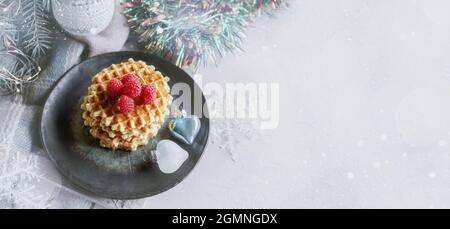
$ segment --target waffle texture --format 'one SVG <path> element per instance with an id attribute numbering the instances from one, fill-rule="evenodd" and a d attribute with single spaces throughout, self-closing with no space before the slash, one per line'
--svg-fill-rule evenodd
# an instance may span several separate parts
<path id="1" fill-rule="evenodd" d="M 166 117 L 169 113 L 168 107 L 172 102 L 173 98 L 170 94 L 170 88 L 167 83 L 170 78 L 162 76 L 161 72 L 155 70 L 154 66 L 148 65 L 142 61 L 136 61 L 130 58 L 126 63 L 114 64 L 103 70 L 92 78 L 92 85 L 90 86 L 81 106 L 83 113 L 82 117 L 85 125 L 89 127 L 91 135 L 100 140 L 100 146 L 113 149 L 123 149 L 133 151 L 139 146 L 147 144 L 149 140 L 156 136 L 158 131 L 164 123 Z M 145 104 L 137 104 L 135 110 L 125 115 L 117 111 L 112 100 L 108 98 L 107 87 L 109 80 L 115 78 L 121 81 L 123 74 L 134 73 L 140 80 L 143 85 L 154 84 L 156 88 L 156 96 L 153 104 L 149 105 Z"/>

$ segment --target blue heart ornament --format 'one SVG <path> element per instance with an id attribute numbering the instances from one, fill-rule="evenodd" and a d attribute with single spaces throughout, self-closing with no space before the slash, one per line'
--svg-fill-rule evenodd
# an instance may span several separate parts
<path id="1" fill-rule="evenodd" d="M 186 115 L 188 116 L 184 116 L 171 120 L 169 123 L 169 129 L 172 136 L 177 139 L 187 144 L 192 145 L 201 127 L 201 123 L 199 117 L 194 115 Z"/>

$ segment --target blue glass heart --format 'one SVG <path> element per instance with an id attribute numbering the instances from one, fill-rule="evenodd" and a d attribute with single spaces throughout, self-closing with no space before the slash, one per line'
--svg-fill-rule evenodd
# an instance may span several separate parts
<path id="1" fill-rule="evenodd" d="M 169 129 L 172 136 L 181 141 L 187 144 L 192 144 L 194 141 L 201 127 L 201 123 L 199 117 L 198 117 L 194 115 L 187 115 L 189 116 L 184 116 L 170 121 L 169 125 Z"/>

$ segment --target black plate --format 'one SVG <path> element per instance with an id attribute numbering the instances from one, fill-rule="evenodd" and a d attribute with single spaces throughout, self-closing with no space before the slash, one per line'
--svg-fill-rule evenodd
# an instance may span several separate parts
<path id="1" fill-rule="evenodd" d="M 44 107 L 41 123 L 41 135 L 44 147 L 60 172 L 78 186 L 99 196 L 116 199 L 132 199 L 141 198 L 157 194 L 172 188 L 184 179 L 192 170 L 198 162 L 202 155 L 207 142 L 209 130 L 209 120 L 204 115 L 193 113 L 201 117 L 201 128 L 193 144 L 188 145 L 170 137 L 164 127 L 155 139 L 145 146 L 139 147 L 137 151 L 131 153 L 119 150 L 113 151 L 100 147 L 98 141 L 90 136 L 87 128 L 83 126 L 80 106 L 83 98 L 87 93 L 87 89 L 91 82 L 91 77 L 111 64 L 124 62 L 131 58 L 144 61 L 148 64 L 153 65 L 166 76 L 170 77 L 169 85 L 180 82 L 186 83 L 191 89 L 191 110 L 194 111 L 194 90 L 202 91 L 189 75 L 176 66 L 155 56 L 137 52 L 118 52 L 105 54 L 91 58 L 74 67 L 66 73 L 53 90 Z M 189 153 L 189 157 L 177 171 L 171 174 L 163 174 L 157 165 L 148 160 L 150 150 L 155 148 L 157 142 L 162 139 L 170 139 L 174 141 Z M 202 105 L 206 102 L 202 94 Z M 202 112 L 207 115 L 207 109 Z"/>

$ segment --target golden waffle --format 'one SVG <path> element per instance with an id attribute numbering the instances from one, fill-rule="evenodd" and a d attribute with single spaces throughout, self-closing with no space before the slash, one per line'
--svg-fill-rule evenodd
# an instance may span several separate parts
<path id="1" fill-rule="evenodd" d="M 139 137 L 133 137 L 132 139 L 128 140 L 121 139 L 120 137 L 111 138 L 108 134 L 100 128 L 98 127 L 91 127 L 90 131 L 91 135 L 99 139 L 100 141 L 100 145 L 103 147 L 114 149 L 124 149 L 133 151 L 137 149 L 138 146 L 147 144 L 150 139 L 154 137 L 155 136 L 147 135 L 142 135 Z"/>
<path id="2" fill-rule="evenodd" d="M 90 131 L 92 135 L 100 140 L 101 145 L 108 148 L 134 150 L 140 145 L 146 144 L 150 139 L 154 137 L 164 122 L 165 118 L 169 113 L 168 106 L 172 101 L 170 94 L 170 89 L 167 83 L 169 78 L 165 77 L 152 66 L 147 65 L 142 61 L 135 61 L 129 58 L 128 62 L 110 66 L 109 68 L 103 70 L 92 78 L 92 84 L 88 89 L 88 93 L 85 97 L 82 105 L 84 124 L 90 127 Z M 135 110 L 125 115 L 119 112 L 114 108 L 114 104 L 108 99 L 107 92 L 107 83 L 113 78 L 121 79 L 124 74 L 133 73 L 138 76 L 143 84 L 154 84 L 157 90 L 155 100 L 152 105 L 136 105 Z"/>

